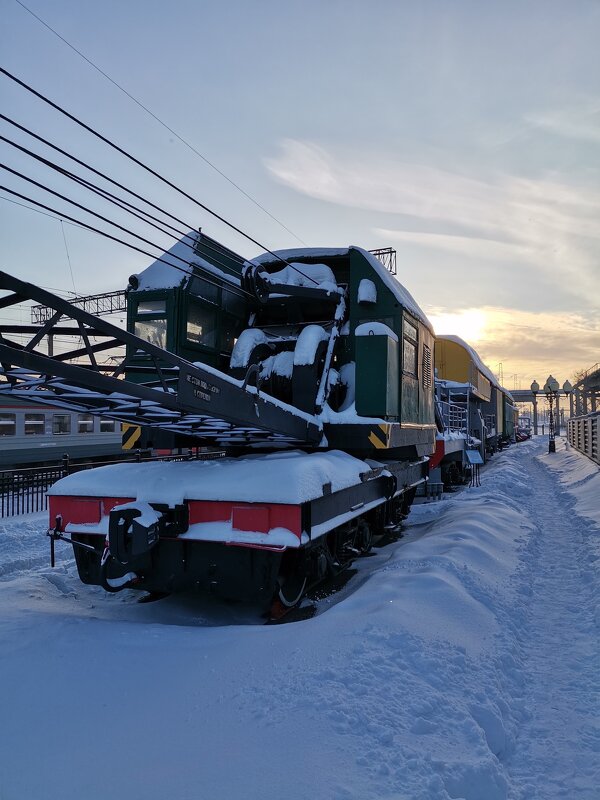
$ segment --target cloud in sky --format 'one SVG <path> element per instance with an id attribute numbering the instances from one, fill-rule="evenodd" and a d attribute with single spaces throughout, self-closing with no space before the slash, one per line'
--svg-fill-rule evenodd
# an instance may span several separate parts
<path id="1" fill-rule="evenodd" d="M 283 142 L 279 156 L 265 160 L 268 169 L 277 180 L 305 195 L 342 206 L 402 217 L 397 226 L 376 229 L 377 233 L 393 240 L 462 256 L 473 264 L 488 261 L 526 267 L 534 281 L 538 277 L 553 284 L 557 295 L 566 291 L 587 307 L 590 301 L 590 285 L 600 274 L 597 255 L 600 241 L 600 190 L 577 184 L 549 171 L 537 179 L 496 170 L 478 178 L 426 164 L 402 162 L 391 156 L 327 149 L 311 142 L 288 139 Z"/>
<path id="2" fill-rule="evenodd" d="M 587 98 L 576 105 L 571 104 L 569 107 L 527 114 L 525 118 L 526 122 L 535 127 L 546 130 L 564 138 L 600 145 L 600 100 L 596 98 Z"/>
<path id="3" fill-rule="evenodd" d="M 539 381 L 551 373 L 562 381 L 573 376 L 574 372 L 587 368 L 600 359 L 600 308 L 594 316 L 563 312 L 528 312 L 493 306 L 478 308 L 450 309 L 427 305 L 424 309 L 438 334 L 457 334 L 473 345 L 483 359 L 494 372 L 498 373 L 498 363 L 503 362 L 506 386 L 510 389 L 514 383 L 507 378 L 514 373 L 525 389 L 535 377 Z"/>

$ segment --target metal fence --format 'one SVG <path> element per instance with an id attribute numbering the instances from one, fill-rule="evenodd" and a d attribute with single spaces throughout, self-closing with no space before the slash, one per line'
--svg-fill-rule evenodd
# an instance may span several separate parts
<path id="1" fill-rule="evenodd" d="M 39 468 L 29 468 L 0 472 L 0 517 L 7 517 L 36 512 L 44 510 L 47 506 L 47 498 L 46 493 L 50 486 L 66 474 L 63 465 L 51 467 Z"/>
<path id="2" fill-rule="evenodd" d="M 137 451 L 134 457 L 109 461 L 72 463 L 66 456 L 59 465 L 0 471 L 0 518 L 39 512 L 47 510 L 47 491 L 55 482 L 69 474 L 86 469 L 129 462 L 203 460 L 219 458 L 225 454 L 220 451 L 204 453 L 196 449 L 184 453 L 155 457 L 142 451 Z"/>
<path id="3" fill-rule="evenodd" d="M 594 412 L 585 416 L 575 417 L 568 420 L 567 433 L 569 443 L 576 449 L 588 457 L 596 463 L 600 465 L 600 450 L 599 446 L 600 432 L 600 412 Z"/>

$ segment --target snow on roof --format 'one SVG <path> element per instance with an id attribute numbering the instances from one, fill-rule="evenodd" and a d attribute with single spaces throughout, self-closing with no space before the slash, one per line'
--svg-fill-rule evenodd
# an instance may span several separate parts
<path id="1" fill-rule="evenodd" d="M 191 231 L 161 256 L 161 261 L 157 260 L 136 276 L 139 282 L 136 291 L 143 291 L 155 289 L 166 289 L 180 287 L 194 272 L 193 268 L 196 267 L 204 272 L 208 272 L 223 280 L 239 285 L 239 278 L 220 269 L 199 256 L 193 250 L 199 236 L 198 232 Z"/>
<path id="2" fill-rule="evenodd" d="M 320 263 L 307 265 L 308 264 L 290 262 L 289 266 L 286 266 L 277 272 L 271 273 L 268 277 L 270 283 L 297 286 L 310 286 L 327 284 L 327 287 L 337 288 L 334 274 L 328 266 Z"/>
<path id="3" fill-rule="evenodd" d="M 445 388 L 456 389 L 470 389 L 474 388 L 472 384 L 468 382 L 459 382 L 450 380 L 435 378 L 435 386 L 441 386 Z"/>
<path id="4" fill-rule="evenodd" d="M 61 479 L 51 487 L 48 494 L 61 496 L 124 497 L 151 503 L 181 504 L 185 500 L 200 500 L 297 504 L 323 496 L 323 484 L 330 483 L 333 492 L 359 484 L 361 474 L 369 472 L 370 468 L 366 463 L 340 451 L 307 454 L 299 451 L 287 451 L 263 455 L 256 455 L 207 461 L 131 463 L 117 464 L 78 472 Z"/>
<path id="5" fill-rule="evenodd" d="M 476 351 L 460 337 L 453 335 L 440 335 L 435 338 L 442 340 L 450 341 L 464 348 L 468 353 L 475 365 L 480 371 L 490 382 L 494 387 L 499 388 L 506 392 L 500 384 L 492 372 L 484 363 Z"/>
<path id="6" fill-rule="evenodd" d="M 370 321 L 358 325 L 355 330 L 355 336 L 360 337 L 364 337 L 374 335 L 384 335 L 398 342 L 398 336 L 390 327 L 383 323 L 376 321 Z"/>
<path id="7" fill-rule="evenodd" d="M 343 248 L 297 248 L 277 250 L 272 252 L 263 253 L 251 259 L 252 263 L 261 264 L 277 263 L 279 261 L 283 261 L 288 262 L 293 261 L 297 258 L 322 258 L 348 255 L 349 247 Z"/>
<path id="8" fill-rule="evenodd" d="M 287 261 L 308 258 L 314 259 L 349 255 L 351 250 L 357 251 L 365 258 L 381 280 L 394 295 L 402 306 L 425 325 L 433 333 L 433 327 L 420 307 L 406 288 L 390 274 L 383 264 L 372 253 L 357 246 L 351 246 L 344 248 L 298 248 L 274 251 L 274 253 L 264 253 L 252 259 L 253 263 L 265 264 L 274 263 L 279 259 Z"/>

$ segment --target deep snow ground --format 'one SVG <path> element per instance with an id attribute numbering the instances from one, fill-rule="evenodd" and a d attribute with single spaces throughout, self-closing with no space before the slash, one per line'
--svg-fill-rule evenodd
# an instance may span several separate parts
<path id="1" fill-rule="evenodd" d="M 600 600 L 598 567 L 600 551 L 600 472 L 580 455 L 560 449 L 554 456 L 547 456 L 543 437 L 496 456 L 482 475 L 482 486 L 413 508 L 406 538 L 358 563 L 359 573 L 340 594 L 319 602 L 317 617 L 291 625 L 262 626 L 254 610 L 183 597 L 140 606 L 131 592 L 113 596 L 79 583 L 69 552 L 55 570 L 49 570 L 42 515 L 0 524 L 0 800 L 171 799 L 401 800 L 597 799 L 600 782 Z"/>

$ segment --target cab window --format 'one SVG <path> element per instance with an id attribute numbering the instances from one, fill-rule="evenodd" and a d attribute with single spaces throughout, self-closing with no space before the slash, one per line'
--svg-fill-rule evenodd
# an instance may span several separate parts
<path id="1" fill-rule="evenodd" d="M 403 320 L 403 373 L 417 377 L 417 363 L 418 341 L 418 327 L 405 317 Z"/>
<path id="2" fill-rule="evenodd" d="M 189 342 L 211 348 L 217 348 L 217 314 L 216 310 L 207 307 L 190 299 L 186 323 L 186 337 Z"/>
<path id="3" fill-rule="evenodd" d="M 166 349 L 167 345 L 167 334 L 166 299 L 142 299 L 137 302 L 135 321 L 134 324 L 134 334 L 139 337 L 160 348 Z"/>

